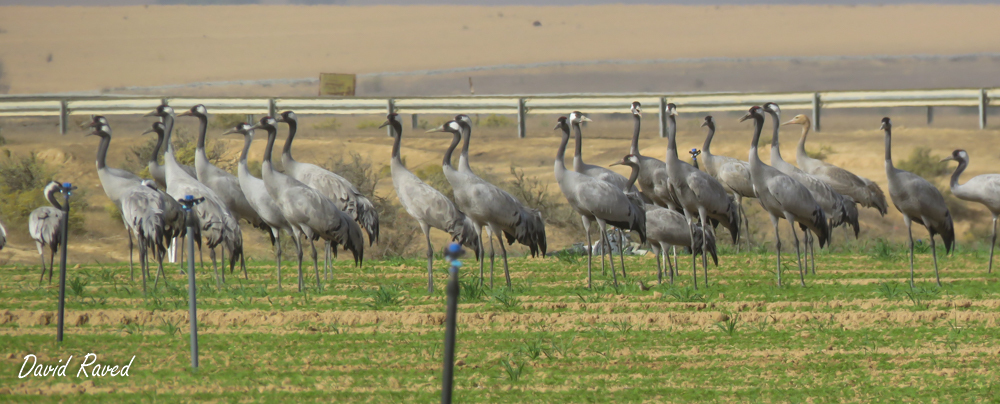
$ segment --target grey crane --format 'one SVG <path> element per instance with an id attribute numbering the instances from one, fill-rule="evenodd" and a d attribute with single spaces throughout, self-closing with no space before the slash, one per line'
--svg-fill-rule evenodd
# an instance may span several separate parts
<path id="1" fill-rule="evenodd" d="M 274 118 L 279 122 L 285 122 L 290 129 L 282 151 L 281 159 L 285 174 L 315 189 L 334 202 L 340 210 L 351 216 L 359 225 L 363 227 L 369 238 L 369 246 L 378 240 L 379 230 L 379 220 L 377 210 L 368 198 L 359 191 L 351 182 L 339 175 L 313 164 L 298 162 L 292 157 L 291 152 L 292 143 L 297 132 L 297 115 L 292 111 L 284 111 Z M 327 244 L 326 249 L 327 254 L 326 261 L 329 261 L 329 254 L 331 250 L 331 245 Z M 329 266 L 325 264 L 327 277 L 329 277 Z"/>
<path id="2" fill-rule="evenodd" d="M 275 202 L 292 229 L 297 252 L 299 281 L 298 286 L 300 292 L 304 287 L 302 272 L 302 244 L 301 240 L 303 236 L 311 243 L 317 286 L 322 288 L 314 240 L 322 238 L 333 245 L 343 245 L 345 250 L 352 251 L 356 266 L 363 263 L 364 237 L 358 224 L 346 213 L 340 210 L 333 201 L 328 198 L 321 192 L 297 180 L 291 176 L 278 172 L 273 168 L 272 153 L 277 131 L 275 118 L 264 116 L 251 128 L 264 129 L 267 133 L 267 141 L 262 164 L 262 176 L 267 192 Z"/>
<path id="3" fill-rule="evenodd" d="M 876 209 L 883 217 L 887 212 L 888 206 L 885 195 L 879 185 L 866 178 L 861 177 L 835 165 L 810 157 L 805 149 L 805 144 L 811 125 L 810 119 L 802 113 L 781 125 L 802 124 L 802 131 L 796 152 L 796 162 L 803 171 L 817 177 L 831 186 L 837 192 L 851 198 L 862 206 Z"/>
<path id="4" fill-rule="evenodd" d="M 884 132 L 885 144 L 885 166 L 888 183 L 889 193 L 893 204 L 903 216 L 904 222 L 907 227 L 910 245 L 910 287 L 914 288 L 914 245 L 911 226 L 913 222 L 924 225 L 929 233 L 937 283 L 941 287 L 936 255 L 935 235 L 940 234 L 945 244 L 946 252 L 950 253 L 955 241 L 952 217 L 943 197 L 938 189 L 925 179 L 915 174 L 894 167 L 891 156 L 891 134 L 892 124 L 889 117 L 884 117 L 881 122 L 881 128 Z"/>
<path id="5" fill-rule="evenodd" d="M 950 180 L 950 187 L 952 194 L 961 199 L 982 204 L 991 212 L 993 219 L 990 257 L 988 267 L 988 273 L 992 273 L 992 263 L 997 234 L 997 221 L 1000 214 L 1000 174 L 984 174 L 973 177 L 964 184 L 959 184 L 959 178 L 969 164 L 969 156 L 965 150 L 957 149 L 949 156 L 943 159 L 942 162 L 954 160 L 959 163 Z"/>
<path id="6" fill-rule="evenodd" d="M 587 176 L 608 182 L 620 189 L 628 184 L 628 178 L 605 167 L 588 164 L 583 161 L 582 150 L 582 121 L 575 121 L 571 120 L 574 133 L 575 147 L 573 161 L 573 170 Z M 619 244 L 620 255 L 623 277 L 627 276 L 625 272 L 624 255 L 624 232 L 616 227 Z M 608 244 L 602 241 L 601 256 L 603 274 L 605 270 L 604 255 L 606 250 L 610 260 L 613 260 L 613 251 Z M 630 187 L 629 192 L 633 192 L 638 195 L 639 191 L 633 186 Z M 590 244 L 587 249 L 591 249 Z"/>
<path id="7" fill-rule="evenodd" d="M 810 192 L 815 200 L 819 203 L 830 222 L 831 229 L 839 226 L 848 224 L 853 228 L 855 236 L 858 236 L 860 228 L 856 204 L 853 200 L 838 193 L 829 185 L 820 179 L 805 172 L 791 164 L 784 161 L 780 153 L 779 130 L 781 124 L 779 119 L 780 109 L 776 103 L 768 102 L 762 106 L 763 110 L 769 114 L 773 121 L 773 128 L 770 161 L 773 167 L 803 184 Z M 815 274 L 815 253 L 810 231 L 805 229 L 805 243 L 806 253 L 812 255 L 812 273 Z"/>
<path id="8" fill-rule="evenodd" d="M 28 228 L 29 234 L 36 244 L 42 263 L 40 283 L 44 280 L 45 266 L 43 247 L 48 246 L 50 250 L 49 273 L 49 280 L 51 284 L 53 269 L 54 255 L 61 245 L 61 233 L 63 212 L 62 207 L 54 195 L 59 192 L 61 186 L 58 182 L 52 181 L 43 190 L 45 197 L 52 206 L 43 206 L 35 209 L 29 216 Z"/>
<path id="9" fill-rule="evenodd" d="M 710 220 L 720 223 L 729 230 L 734 244 L 738 241 L 740 222 L 737 205 L 730 199 L 724 186 L 707 173 L 679 160 L 676 143 L 676 105 L 667 103 L 667 128 L 668 142 L 666 154 L 666 163 L 669 187 L 674 194 L 693 230 L 696 212 L 702 228 L 708 232 L 714 232 L 709 226 Z M 701 254 L 706 286 L 708 286 L 708 264 L 707 255 Z M 692 268 L 694 279 L 694 287 L 697 288 L 697 275 L 695 259 L 692 255 Z M 708 237 L 704 237 L 702 251 L 707 250 Z"/>
<path id="10" fill-rule="evenodd" d="M 195 153 L 195 167 L 198 181 L 205 185 L 217 194 L 224 203 L 237 222 L 241 219 L 246 220 L 251 226 L 264 230 L 270 235 L 271 231 L 248 201 L 241 188 L 239 179 L 228 172 L 219 168 L 210 162 L 205 150 L 208 122 L 207 109 L 203 104 L 197 104 L 177 117 L 192 116 L 199 120 L 199 129 Z M 245 278 L 247 277 L 245 259 L 240 253 L 240 262 Z"/>
<path id="11" fill-rule="evenodd" d="M 639 138 L 641 131 L 641 103 L 635 100 L 631 105 L 630 110 L 633 116 L 634 130 L 630 146 L 630 154 L 635 156 L 639 159 L 640 165 L 639 176 L 637 182 L 644 196 L 658 206 L 669 208 L 679 212 L 680 208 L 674 196 L 668 188 L 668 177 L 665 163 L 653 157 L 641 155 L 639 148 Z M 677 266 L 677 259 L 676 248 L 672 248 L 674 265 Z"/>
<path id="12" fill-rule="evenodd" d="M 749 161 L 756 198 L 770 217 L 775 232 L 777 284 L 781 286 L 781 243 L 778 225 L 780 219 L 784 218 L 788 221 L 794 238 L 801 283 L 805 287 L 803 268 L 798 237 L 795 230 L 796 221 L 804 229 L 808 228 L 817 234 L 821 249 L 826 244 L 830 234 L 830 228 L 823 210 L 803 184 L 773 167 L 764 164 L 759 158 L 757 145 L 759 141 L 765 119 L 760 106 L 754 106 L 740 119 L 740 123 L 752 118 L 754 122 L 754 131 L 749 153 Z"/>
<path id="13" fill-rule="evenodd" d="M 95 135 L 101 137 L 97 152 L 96 162 L 99 180 L 106 194 L 119 210 L 121 209 L 121 195 L 124 190 L 139 184 L 142 178 L 128 171 L 106 166 L 106 158 L 111 139 L 111 128 L 106 118 L 102 116 L 93 116 L 90 126 L 99 129 L 88 133 L 84 136 Z M 134 282 L 133 242 L 132 233 L 127 231 L 129 243 L 130 263 L 130 275 Z"/>
<path id="14" fill-rule="evenodd" d="M 167 185 L 166 193 L 175 199 L 181 199 L 188 195 L 198 198 L 206 198 L 202 203 L 195 205 L 193 211 L 198 224 L 195 236 L 199 246 L 203 240 L 209 249 L 217 284 L 220 288 L 225 275 L 223 270 L 221 278 L 216 266 L 215 248 L 221 246 L 232 252 L 229 265 L 232 270 L 238 257 L 242 255 L 242 236 L 239 225 L 223 201 L 216 193 L 183 170 L 175 157 L 171 139 L 174 123 L 174 112 L 171 106 L 163 104 L 145 116 L 158 116 L 163 120 L 166 149 L 164 156 L 165 178 Z"/>
<path id="15" fill-rule="evenodd" d="M 539 211 L 526 207 L 513 196 L 474 174 L 469 166 L 468 152 L 471 135 L 471 127 L 461 120 L 453 120 L 427 132 L 452 132 L 453 139 L 444 156 L 442 169 L 446 178 L 453 188 L 456 206 L 470 218 L 475 225 L 476 234 L 482 239 L 483 228 L 488 226 L 492 235 L 496 236 L 500 244 L 507 287 L 511 286 L 504 236 L 511 245 L 516 241 L 528 247 L 532 256 L 537 254 L 546 255 L 546 240 L 544 222 Z M 452 155 L 460 140 L 464 141 L 459 163 L 460 167 L 456 170 L 451 163 Z M 484 256 L 485 244 L 481 240 L 480 267 L 480 284 L 484 282 Z"/>
<path id="16" fill-rule="evenodd" d="M 150 175 L 161 189 L 166 189 L 166 177 L 164 165 L 159 164 L 158 158 L 164 142 L 165 134 L 164 126 L 162 122 L 154 122 L 151 129 L 144 132 L 142 134 L 157 133 L 157 139 L 147 164 Z M 187 165 L 179 164 L 180 167 L 189 174 L 192 178 L 196 178 L 197 174 L 195 168 Z"/>
<path id="17" fill-rule="evenodd" d="M 170 210 L 169 202 L 176 202 L 160 193 L 155 187 L 155 183 L 150 180 L 144 180 L 141 184 L 130 187 L 122 192 L 121 200 L 122 208 L 122 216 L 126 223 L 126 227 L 132 232 L 138 242 L 143 286 L 143 293 L 145 293 L 148 274 L 148 254 L 151 249 L 155 258 L 158 262 L 155 287 L 163 273 L 163 258 L 166 252 L 164 242 L 167 236 L 168 226 L 165 212 Z M 176 214 L 180 212 L 172 212 Z"/>
<path id="18" fill-rule="evenodd" d="M 716 155 L 711 152 L 711 146 L 716 130 L 714 118 L 710 115 L 705 117 L 701 126 L 707 128 L 707 134 L 701 150 L 702 163 L 706 172 L 721 183 L 732 195 L 736 202 L 746 237 L 747 249 L 750 249 L 750 238 L 749 221 L 743 203 L 743 198 L 754 198 L 752 181 L 750 175 L 749 163 L 732 157 Z"/>
<path id="19" fill-rule="evenodd" d="M 562 138 L 557 153 L 554 165 L 554 171 L 557 182 L 568 203 L 582 218 L 588 246 L 591 245 L 590 227 L 592 220 L 597 222 L 604 246 L 608 245 L 607 224 L 639 233 L 642 243 L 646 243 L 646 220 L 644 207 L 641 199 L 628 197 L 623 191 L 633 188 L 627 178 L 625 183 L 618 185 L 575 171 L 566 170 L 564 156 L 570 135 L 569 124 L 577 125 L 581 122 L 590 121 L 581 112 L 573 111 L 568 118 L 564 117 L 559 118 L 555 129 L 562 129 Z M 588 247 L 588 288 L 592 287 L 592 250 Z M 617 285 L 617 278 L 612 256 L 611 269 L 615 285 Z"/>
<path id="20" fill-rule="evenodd" d="M 480 239 L 476 231 L 475 224 L 449 200 L 446 196 L 423 181 L 407 169 L 401 160 L 400 154 L 402 126 L 396 113 L 390 113 L 381 127 L 389 126 L 394 139 L 390 164 L 392 182 L 399 201 L 408 214 L 418 222 L 424 234 L 427 246 L 428 293 L 433 293 L 433 258 L 434 252 L 430 237 L 430 227 L 437 228 L 451 235 L 453 241 L 458 242 L 472 249 L 478 258 L 480 251 Z"/>
<path id="21" fill-rule="evenodd" d="M 700 225 L 690 230 L 690 224 L 682 214 L 674 210 L 661 207 L 651 204 L 645 204 L 646 232 L 647 239 L 657 259 L 657 274 L 658 282 L 662 284 L 664 260 L 669 268 L 669 281 L 673 285 L 675 276 L 674 266 L 665 254 L 668 249 L 679 245 L 690 248 L 693 255 L 702 254 L 702 237 L 709 237 L 706 244 L 715 264 L 718 265 L 718 258 L 714 235 L 710 232 L 704 232 Z M 634 182 L 637 178 L 641 169 L 641 162 L 637 155 L 630 155 L 611 165 L 625 165 L 631 168 L 630 182 Z"/>
<path id="22" fill-rule="evenodd" d="M 244 135 L 244 145 L 239 160 L 237 171 L 241 191 L 252 208 L 266 225 L 272 243 L 276 250 L 276 261 L 278 290 L 281 290 L 281 264 L 282 248 L 279 234 L 283 231 L 289 236 L 293 235 L 292 227 L 285 218 L 275 200 L 268 194 L 265 183 L 262 179 L 253 176 L 249 171 L 247 157 L 254 135 L 254 131 L 248 123 L 240 123 L 223 135 L 238 133 Z"/>

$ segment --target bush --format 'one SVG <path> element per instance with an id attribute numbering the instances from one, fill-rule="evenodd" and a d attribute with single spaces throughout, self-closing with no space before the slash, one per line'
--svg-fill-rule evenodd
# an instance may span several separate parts
<path id="1" fill-rule="evenodd" d="M 358 123 L 357 122 L 356 128 L 360 130 L 364 130 L 377 129 L 381 124 L 380 122 L 368 120 L 365 120 Z"/>
<path id="2" fill-rule="evenodd" d="M 341 124 L 337 118 L 330 118 L 321 122 L 320 122 L 313 125 L 313 128 L 319 130 L 330 130 L 335 131 L 340 128 Z"/>
<path id="3" fill-rule="evenodd" d="M 50 206 L 43 193 L 46 185 L 53 180 L 54 172 L 41 160 L 33 153 L 26 155 L 12 155 L 8 150 L 4 150 L 5 157 L 0 163 L 0 196 L 0 215 L 5 223 L 13 227 L 25 227 L 32 211 L 41 206 Z M 71 200 L 71 209 L 69 221 L 70 229 L 75 232 L 83 230 L 84 217 L 82 212 L 88 208 L 85 189 L 81 188 L 73 192 L 74 196 Z"/>
<path id="4" fill-rule="evenodd" d="M 242 114 L 215 114 L 209 125 L 211 127 L 209 128 L 227 130 L 233 128 L 240 123 L 244 123 L 246 119 L 246 115 Z"/>
<path id="5" fill-rule="evenodd" d="M 806 154 L 810 157 L 814 159 L 821 160 L 825 160 L 829 154 L 833 153 L 832 147 L 828 145 L 823 145 L 816 151 L 806 150 Z"/>
<path id="6" fill-rule="evenodd" d="M 377 195 L 375 190 L 380 180 L 385 177 L 381 168 L 375 168 L 370 158 L 362 156 L 355 152 L 350 152 L 346 159 L 342 155 L 328 160 L 323 167 L 349 180 L 364 195 L 372 202 L 378 214 L 381 232 L 378 244 L 366 249 L 366 259 L 382 259 L 406 255 L 406 251 L 419 234 L 419 227 L 400 205 L 392 202 L 387 198 Z"/>
<path id="7" fill-rule="evenodd" d="M 908 171 L 920 176 L 928 180 L 931 180 L 936 177 L 947 174 L 949 171 L 948 167 L 940 161 L 941 157 L 937 155 L 931 154 L 931 149 L 926 147 L 918 147 L 912 150 L 908 159 L 900 161 L 896 164 L 896 168 Z"/>
<path id="8" fill-rule="evenodd" d="M 483 126 L 490 128 L 502 128 L 512 126 L 515 124 L 515 121 L 507 117 L 502 115 L 490 114 L 483 123 Z"/>

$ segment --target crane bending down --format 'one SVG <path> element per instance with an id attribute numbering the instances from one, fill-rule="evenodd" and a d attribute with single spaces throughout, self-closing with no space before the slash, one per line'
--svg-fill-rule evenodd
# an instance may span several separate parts
<path id="1" fill-rule="evenodd" d="M 781 244 L 778 224 L 780 219 L 784 218 L 788 221 L 794 238 L 801 283 L 805 287 L 803 268 L 798 237 L 795 230 L 795 223 L 798 222 L 803 230 L 807 228 L 816 233 L 821 248 L 825 246 L 830 234 L 830 228 L 823 210 L 806 187 L 799 182 L 775 168 L 764 164 L 759 158 L 757 145 L 763 128 L 764 118 L 761 106 L 754 106 L 740 119 L 740 123 L 752 118 L 754 122 L 754 131 L 749 153 L 749 160 L 755 195 L 761 205 L 769 215 L 774 228 L 776 243 L 776 261 L 777 283 L 781 286 Z"/>
<path id="2" fill-rule="evenodd" d="M 127 227 L 134 235 L 138 242 L 143 285 L 143 290 L 145 294 L 148 274 L 148 254 L 150 249 L 158 263 L 158 268 L 154 290 L 160 276 L 164 276 L 162 260 L 166 252 L 165 242 L 168 224 L 166 213 L 171 211 L 170 202 L 176 203 L 171 197 L 166 197 L 156 190 L 154 181 L 144 180 L 141 184 L 130 187 L 122 193 L 122 215 Z M 175 215 L 171 220 L 176 221 L 181 216 L 179 210 L 170 212 Z"/>
<path id="3" fill-rule="evenodd" d="M 701 151 L 702 157 L 702 163 L 706 172 L 721 183 L 732 195 L 736 202 L 746 237 L 747 251 L 750 247 L 750 238 L 749 221 L 743 203 L 743 198 L 753 198 L 754 196 L 749 164 L 748 162 L 727 156 L 715 155 L 711 152 L 711 146 L 716 130 L 715 121 L 711 115 L 705 117 L 701 126 L 707 128 L 707 135 Z M 737 252 L 739 247 L 737 243 Z"/>
<path id="4" fill-rule="evenodd" d="M 560 117 L 555 129 L 562 129 L 562 139 L 555 158 L 554 171 L 560 189 L 573 209 L 582 217 L 588 245 L 591 246 L 590 227 L 591 221 L 597 221 L 603 244 L 608 246 L 607 225 L 610 224 L 621 229 L 635 230 L 639 235 L 642 243 L 646 243 L 646 217 L 643 203 L 636 193 L 631 193 L 635 198 L 631 198 L 622 191 L 632 188 L 627 186 L 634 183 L 634 179 L 618 186 L 607 181 L 602 180 L 574 171 L 566 170 L 564 156 L 569 139 L 568 121 L 575 126 L 581 122 L 590 120 L 578 111 L 573 111 L 568 118 Z M 588 247 L 588 288 L 592 288 L 592 250 Z M 617 286 L 617 278 L 612 257 L 611 268 L 615 285 Z"/>
<path id="5" fill-rule="evenodd" d="M 174 111 L 172 107 L 164 104 L 146 116 L 159 116 L 163 121 L 165 135 L 166 151 L 164 155 L 167 187 L 167 194 L 176 200 L 190 195 L 196 198 L 205 198 L 204 202 L 197 205 L 193 208 L 198 225 L 195 232 L 196 242 L 200 245 L 203 240 L 209 249 L 217 284 L 220 289 L 225 275 L 224 269 L 220 277 L 216 263 L 215 248 L 221 245 L 232 252 L 239 252 L 230 256 L 230 269 L 235 265 L 235 260 L 242 252 L 242 240 L 241 233 L 238 223 L 229 211 L 225 204 L 216 193 L 183 170 L 175 157 L 175 152 L 171 142 L 171 136 L 174 124 Z"/>
<path id="6" fill-rule="evenodd" d="M 390 166 L 392 182 L 399 201 L 408 214 L 418 222 L 424 234 L 427 244 L 428 294 L 433 292 L 433 248 L 430 238 L 430 227 L 437 228 L 450 234 L 453 240 L 473 250 L 478 258 L 481 252 L 480 239 L 476 232 L 475 224 L 443 194 L 421 180 L 406 168 L 400 157 L 402 126 L 396 113 L 390 113 L 380 128 L 387 126 L 391 128 L 393 143 Z"/>
<path id="7" fill-rule="evenodd" d="M 281 262 L 282 250 L 280 236 L 281 230 L 291 237 L 293 230 L 274 200 L 267 192 L 266 185 L 262 179 L 252 176 L 249 171 L 247 159 L 249 149 L 254 137 L 254 131 L 249 124 L 241 123 L 234 128 L 224 133 L 224 135 L 238 133 L 244 135 L 244 145 L 239 159 L 238 170 L 238 176 L 240 187 L 248 202 L 268 228 L 270 239 L 276 251 L 277 285 L 281 291 Z"/>
<path id="8" fill-rule="evenodd" d="M 337 208 L 336 204 L 317 190 L 312 188 L 288 175 L 277 172 L 273 167 L 272 153 L 277 131 L 275 118 L 264 116 L 252 129 L 263 129 L 267 131 L 267 145 L 264 152 L 262 167 L 262 176 L 267 192 L 275 202 L 292 228 L 297 251 L 299 281 L 298 286 L 300 292 L 305 287 L 302 273 L 302 236 L 311 243 L 317 285 L 318 289 L 322 287 L 318 266 L 317 257 L 314 241 L 321 237 L 332 245 L 343 245 L 344 249 L 352 252 L 356 266 L 363 262 L 364 238 L 360 227 L 349 215 Z"/>
<path id="9" fill-rule="evenodd" d="M 511 286 L 506 249 L 503 238 L 510 244 L 516 241 L 528 247 L 532 256 L 537 254 L 546 255 L 546 238 L 544 224 L 540 212 L 526 207 L 513 196 L 474 174 L 468 164 L 468 151 L 471 134 L 471 128 L 461 120 L 457 121 L 452 120 L 428 132 L 452 132 L 453 140 L 446 152 L 442 169 L 446 178 L 453 188 L 456 206 L 472 220 L 476 228 L 476 233 L 482 241 L 483 227 L 488 226 L 492 234 L 496 236 L 500 244 L 507 287 Z M 464 140 L 458 171 L 451 164 L 451 157 L 460 140 Z M 484 256 L 480 253 L 480 283 L 483 284 Z M 481 242 L 481 251 L 485 251 L 485 243 Z"/>
<path id="10" fill-rule="evenodd" d="M 802 124 L 802 131 L 796 152 L 796 162 L 803 171 L 817 177 L 831 186 L 836 192 L 849 197 L 863 206 L 876 209 L 882 217 L 886 214 L 888 205 L 886 201 L 885 195 L 880 187 L 869 179 L 858 176 L 844 169 L 823 161 L 810 157 L 804 148 L 811 125 L 810 119 L 804 115 L 800 114 L 781 125 Z"/>
<path id="11" fill-rule="evenodd" d="M 667 104 L 667 128 L 668 142 L 666 154 L 666 163 L 669 180 L 669 186 L 679 202 L 685 216 L 691 224 L 690 228 L 694 229 L 695 212 L 703 229 L 708 232 L 714 232 L 709 226 L 710 220 L 718 222 L 728 229 L 735 244 L 738 240 L 740 222 L 737 205 L 728 197 L 725 187 L 708 174 L 680 161 L 677 154 L 676 137 L 676 107 L 671 103 Z M 706 286 L 708 286 L 707 257 L 704 253 L 702 259 Z M 694 256 L 692 256 L 692 268 L 694 279 L 694 287 L 697 288 L 697 274 Z M 703 240 L 703 251 L 707 249 L 707 236 Z"/>
<path id="12" fill-rule="evenodd" d="M 693 255 L 702 254 L 703 237 L 709 237 L 706 244 L 715 264 L 718 265 L 718 257 L 714 235 L 710 232 L 706 232 L 697 224 L 693 230 L 684 215 L 674 210 L 661 207 L 651 204 L 646 204 L 645 208 L 647 240 L 657 259 L 657 274 L 658 282 L 662 284 L 663 272 L 663 266 L 662 261 L 666 261 L 669 271 L 669 282 L 673 284 L 675 275 L 674 266 L 668 258 L 666 252 L 669 248 L 679 245 L 689 248 Z M 629 181 L 633 183 L 638 176 L 641 169 L 641 162 L 638 156 L 629 154 L 620 161 L 612 165 L 627 165 L 633 170 Z"/>
<path id="13" fill-rule="evenodd" d="M 938 189 L 928 181 L 917 175 L 894 167 L 891 156 L 891 134 L 892 124 L 890 118 L 884 117 L 881 124 L 881 128 L 884 132 L 885 146 L 885 166 L 890 196 L 893 204 L 903 216 L 904 222 L 907 227 L 910 245 L 910 287 L 914 288 L 914 248 L 911 225 L 913 221 L 925 226 L 929 233 L 937 283 L 941 287 L 938 269 L 934 236 L 940 234 L 945 244 L 947 254 L 954 246 L 955 238 L 952 218 L 943 197 Z"/>
<path id="14" fill-rule="evenodd" d="M 61 204 L 57 201 L 55 194 L 59 192 L 61 186 L 58 182 L 52 181 L 44 188 L 44 195 L 52 206 L 43 206 L 35 209 L 29 216 L 28 228 L 29 234 L 36 244 L 42 262 L 40 284 L 44 278 L 45 266 L 43 247 L 48 246 L 50 250 L 49 273 L 49 283 L 52 279 L 54 255 L 59 248 L 61 241 L 62 218 L 63 212 Z"/>
<path id="15" fill-rule="evenodd" d="M 316 190 L 335 203 L 339 210 L 346 213 L 363 228 L 368 235 L 370 246 L 378 240 L 379 234 L 379 220 L 377 211 L 372 202 L 355 187 L 351 182 L 339 175 L 313 164 L 298 162 L 292 157 L 291 152 L 292 143 L 297 133 L 297 115 L 292 111 L 284 111 L 274 118 L 279 122 L 288 124 L 289 132 L 282 151 L 281 159 L 285 174 L 306 185 Z M 331 243 L 326 244 L 325 274 L 328 280 L 330 275 L 329 258 L 329 253 L 333 251 Z"/>
<path id="16" fill-rule="evenodd" d="M 959 149 L 954 151 L 951 156 L 946 157 L 942 161 L 957 161 L 958 165 L 950 180 L 950 188 L 953 194 L 960 199 L 983 204 L 991 213 L 993 219 L 990 257 L 988 267 L 988 273 L 992 273 L 992 264 L 997 235 L 997 222 L 1000 215 L 1000 174 L 984 174 L 973 177 L 964 184 L 959 184 L 959 178 L 969 164 L 969 157 L 967 151 Z"/>

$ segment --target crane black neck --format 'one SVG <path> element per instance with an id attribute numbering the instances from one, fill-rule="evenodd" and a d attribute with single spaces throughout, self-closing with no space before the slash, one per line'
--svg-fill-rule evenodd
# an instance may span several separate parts
<path id="1" fill-rule="evenodd" d="M 291 149 L 292 143 L 297 131 L 297 121 L 293 119 L 285 119 L 285 123 L 289 126 L 289 131 L 288 136 L 284 144 L 283 148 L 282 153 L 286 155 L 291 156 Z"/>
<path id="2" fill-rule="evenodd" d="M 582 136 L 581 123 L 574 121 L 572 124 L 573 128 L 575 141 L 574 158 L 578 158 L 582 157 Z"/>
<path id="3" fill-rule="evenodd" d="M 59 192 L 58 187 L 53 187 L 46 192 L 46 198 L 53 206 L 61 211 L 64 210 L 62 206 L 58 201 L 55 195 Z"/>
<path id="4" fill-rule="evenodd" d="M 106 168 L 106 157 L 108 150 L 110 142 L 110 136 L 109 134 L 99 131 L 96 133 L 101 139 L 98 149 L 97 154 L 97 168 L 100 170 Z"/>
<path id="5" fill-rule="evenodd" d="M 562 135 L 560 145 L 557 151 L 556 160 L 556 165 L 560 167 L 565 171 L 565 164 L 564 160 L 565 156 L 565 151 L 567 147 L 569 141 L 570 135 L 570 130 L 569 126 L 564 123 L 561 126 L 562 131 Z"/>
<path id="6" fill-rule="evenodd" d="M 203 151 L 205 148 L 206 137 L 207 133 L 208 121 L 207 116 L 199 114 L 194 115 L 199 121 L 199 133 L 197 141 L 197 149 Z"/>
<path id="7" fill-rule="evenodd" d="M 240 164 L 246 164 L 247 160 L 248 152 L 252 142 L 253 138 L 253 131 L 252 128 L 249 132 L 245 133 L 239 132 L 244 135 L 244 146 L 241 153 L 239 160 Z"/>
<path id="8" fill-rule="evenodd" d="M 268 126 L 264 128 L 267 132 L 267 142 L 263 157 L 263 162 L 269 165 L 272 163 L 272 153 L 274 142 L 275 142 L 277 129 L 273 126 Z"/>
<path id="9" fill-rule="evenodd" d="M 779 132 L 780 120 L 778 115 L 776 112 L 768 110 L 768 114 L 770 115 L 773 120 L 773 129 L 771 145 L 773 154 L 774 150 L 772 149 L 779 149 Z"/>
<path id="10" fill-rule="evenodd" d="M 396 160 L 400 160 L 400 148 L 402 132 L 402 125 L 394 120 L 390 122 L 390 126 L 394 134 L 394 139 L 391 157 Z"/>
<path id="11" fill-rule="evenodd" d="M 468 162 L 469 152 L 469 148 L 471 137 L 471 128 L 468 124 L 460 123 L 459 125 L 461 129 L 461 135 L 463 142 L 461 154 Z"/>
<path id="12" fill-rule="evenodd" d="M 166 145 L 166 152 L 173 152 L 174 150 L 172 143 L 172 132 L 174 125 L 174 119 L 173 115 L 165 114 L 162 118 L 163 123 L 165 128 L 164 129 L 164 141 Z"/>
<path id="13" fill-rule="evenodd" d="M 885 137 L 884 135 L 885 141 L 885 158 L 886 164 L 892 166 L 891 145 L 891 127 L 886 126 L 884 129 Z"/>
<path id="14" fill-rule="evenodd" d="M 154 147 L 150 157 L 149 162 L 158 162 L 158 157 L 159 153 L 164 141 L 164 133 L 160 131 L 154 131 L 157 136 L 157 140 Z"/>
<path id="15" fill-rule="evenodd" d="M 751 144 L 751 149 L 752 153 L 757 154 L 758 144 L 763 129 L 764 121 L 764 116 L 757 114 L 753 115 L 754 123 L 754 132 Z"/>
<path id="16" fill-rule="evenodd" d="M 641 117 L 637 114 L 633 114 L 634 122 L 634 131 L 631 143 L 630 154 L 638 156 L 639 154 L 639 141 L 641 122 Z"/>
<path id="17" fill-rule="evenodd" d="M 629 192 L 634 186 L 638 178 L 640 169 L 637 165 L 629 163 L 630 164 L 625 164 L 630 167 L 631 171 L 628 181 L 623 190 L 625 192 Z"/>
<path id="18" fill-rule="evenodd" d="M 950 187 L 954 188 L 959 186 L 959 178 L 963 172 L 964 172 L 968 165 L 968 160 L 961 158 L 954 159 L 958 162 L 958 166 L 951 177 L 950 182 Z"/>
<path id="19" fill-rule="evenodd" d="M 710 150 L 710 146 L 714 137 L 715 131 L 716 131 L 714 123 L 710 121 L 706 125 L 708 133 L 705 140 L 703 144 L 702 152 L 707 155 L 711 154 Z"/>
<path id="20" fill-rule="evenodd" d="M 462 136 L 461 132 L 451 132 L 453 135 L 453 139 L 445 153 L 443 158 L 442 165 L 446 167 L 452 167 L 452 158 L 454 150 L 456 149 L 461 140 Z"/>

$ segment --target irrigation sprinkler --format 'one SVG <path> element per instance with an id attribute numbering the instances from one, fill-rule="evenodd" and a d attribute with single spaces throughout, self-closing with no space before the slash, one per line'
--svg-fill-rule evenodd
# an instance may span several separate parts
<path id="1" fill-rule="evenodd" d="M 191 215 L 191 211 L 193 207 L 204 200 L 204 197 L 195 199 L 192 195 L 186 195 L 185 198 L 179 200 L 185 213 L 185 222 L 187 230 L 186 240 L 188 245 L 188 269 L 189 291 L 189 313 L 191 348 L 191 363 L 193 371 L 196 371 L 198 367 L 198 341 L 197 332 L 196 299 L 195 269 L 194 264 L 195 260 L 194 245 L 194 224 Z"/>
<path id="2" fill-rule="evenodd" d="M 62 184 L 59 191 L 64 197 L 64 203 L 62 207 L 63 215 L 61 221 L 61 251 L 59 285 L 57 331 L 57 342 L 63 342 L 65 298 L 66 271 L 69 209 L 70 210 L 69 200 L 73 190 L 78 188 L 67 182 Z"/>
<path id="3" fill-rule="evenodd" d="M 446 290 L 447 297 L 446 320 L 442 391 L 441 404 L 448 404 L 452 402 L 456 326 L 457 308 L 457 303 L 459 292 L 458 270 L 462 263 L 457 259 L 464 254 L 464 250 L 459 243 L 451 243 L 445 251 L 446 261 L 450 263 L 449 272 L 449 281 Z"/>

